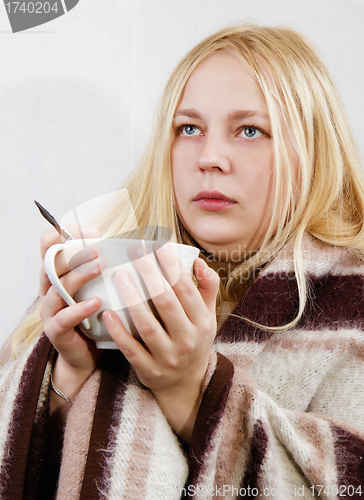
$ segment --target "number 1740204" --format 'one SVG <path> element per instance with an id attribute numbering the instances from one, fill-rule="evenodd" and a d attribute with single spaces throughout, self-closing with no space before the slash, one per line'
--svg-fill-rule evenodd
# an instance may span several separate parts
<path id="1" fill-rule="evenodd" d="M 58 2 L 24 2 L 12 1 L 6 3 L 6 8 L 9 14 L 14 13 L 35 14 L 47 14 L 53 12 L 58 14 L 59 7 Z"/>

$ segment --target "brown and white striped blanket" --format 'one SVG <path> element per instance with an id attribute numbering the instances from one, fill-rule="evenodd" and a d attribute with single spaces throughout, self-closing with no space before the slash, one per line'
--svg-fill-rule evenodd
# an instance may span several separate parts
<path id="1" fill-rule="evenodd" d="M 305 499 L 364 498 L 364 266 L 348 250 L 326 246 L 307 236 L 304 243 L 304 265 L 311 287 L 310 299 L 303 318 L 294 329 L 273 333 L 250 326 L 231 315 L 218 333 L 215 344 L 216 354 L 212 354 L 207 383 L 197 418 L 189 450 L 178 441 L 149 390 L 141 386 L 120 352 L 105 352 L 101 367 L 88 380 L 74 402 L 67 419 L 57 496 L 57 500 L 87 499 L 170 500 L 182 498 L 252 498 Z M 3 347 L 1 353 L 0 430 L 0 500 L 44 499 L 44 455 L 47 442 L 49 385 L 51 365 L 49 341 L 44 335 L 15 361 L 11 360 L 9 344 Z M 287 246 L 263 271 L 235 312 L 266 325 L 283 325 L 295 317 L 298 305 L 298 294 L 293 272 L 291 244 Z"/>

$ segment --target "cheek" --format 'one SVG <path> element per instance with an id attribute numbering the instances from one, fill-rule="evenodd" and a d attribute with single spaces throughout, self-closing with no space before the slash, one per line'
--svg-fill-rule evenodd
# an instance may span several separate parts
<path id="1" fill-rule="evenodd" d="M 266 151 L 263 150 L 258 152 L 250 153 L 249 157 L 245 156 L 242 166 L 239 173 L 239 179 L 243 186 L 250 194 L 255 195 L 259 198 L 264 197 L 272 190 L 273 184 L 274 160 L 274 155 L 270 150 Z"/>
<path id="2" fill-rule="evenodd" d="M 173 180 L 175 191 L 180 190 L 180 184 L 184 185 L 188 183 L 188 179 L 191 180 L 190 175 L 191 171 L 194 169 L 195 161 L 195 157 L 192 148 L 189 148 L 182 144 L 177 140 L 176 143 L 172 145 L 171 152 L 171 164 Z"/>

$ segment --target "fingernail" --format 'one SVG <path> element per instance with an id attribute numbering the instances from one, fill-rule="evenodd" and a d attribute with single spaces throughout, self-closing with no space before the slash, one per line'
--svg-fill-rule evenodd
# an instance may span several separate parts
<path id="1" fill-rule="evenodd" d="M 143 257 L 146 255 L 144 249 L 142 245 L 137 244 L 130 248 L 130 253 L 133 260 L 135 260 Z"/>
<path id="2" fill-rule="evenodd" d="M 99 238 L 100 234 L 100 232 L 97 226 L 95 225 L 89 224 L 91 225 L 85 225 L 81 227 L 82 232 L 83 234 L 87 234 L 88 237 L 92 237 Z"/>
<path id="3" fill-rule="evenodd" d="M 162 254 L 166 254 L 169 250 L 167 242 L 165 239 L 159 239 L 161 240 L 157 240 L 154 244 L 154 247 L 158 254 L 160 253 Z"/>
<path id="4" fill-rule="evenodd" d="M 99 271 L 102 272 L 107 268 L 107 263 L 105 258 L 101 256 L 99 258 L 98 256 L 98 261 Z"/>
<path id="5" fill-rule="evenodd" d="M 84 264 L 82 268 L 83 271 L 87 273 L 98 273 L 101 271 L 100 262 L 98 258 Z"/>
<path id="6" fill-rule="evenodd" d="M 91 310 L 95 309 L 95 308 L 98 304 L 98 300 L 97 298 L 93 298 L 88 300 L 87 300 L 85 304 L 86 304 L 87 309 Z"/>
<path id="7" fill-rule="evenodd" d="M 114 319 L 111 313 L 108 312 L 104 312 L 103 315 L 104 322 L 107 324 L 112 324 L 114 320 Z"/>
<path id="8" fill-rule="evenodd" d="M 167 242 L 163 240 L 161 242 L 157 242 L 160 244 L 156 245 L 157 249 L 157 254 L 163 254 L 163 255 L 168 253 L 169 252 L 169 248 Z"/>
<path id="9" fill-rule="evenodd" d="M 86 247 L 83 252 L 84 252 L 84 256 L 87 258 L 95 258 L 96 256 L 96 248 L 94 244 L 87 246 Z"/>
<path id="10" fill-rule="evenodd" d="M 118 285 L 122 288 L 124 288 L 129 285 L 130 281 L 128 274 L 120 271 L 121 272 L 116 273 L 115 278 L 116 281 Z"/>

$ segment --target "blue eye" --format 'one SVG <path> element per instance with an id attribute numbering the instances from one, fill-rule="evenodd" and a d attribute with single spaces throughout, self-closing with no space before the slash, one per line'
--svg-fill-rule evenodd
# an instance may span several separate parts
<path id="1" fill-rule="evenodd" d="M 242 130 L 241 135 L 242 133 L 244 137 L 250 139 L 257 138 L 263 135 L 256 127 L 251 126 L 247 126 Z"/>
<path id="2" fill-rule="evenodd" d="M 184 125 L 182 128 L 182 134 L 185 136 L 191 136 L 200 135 L 201 133 L 201 132 L 196 126 L 192 125 Z"/>

